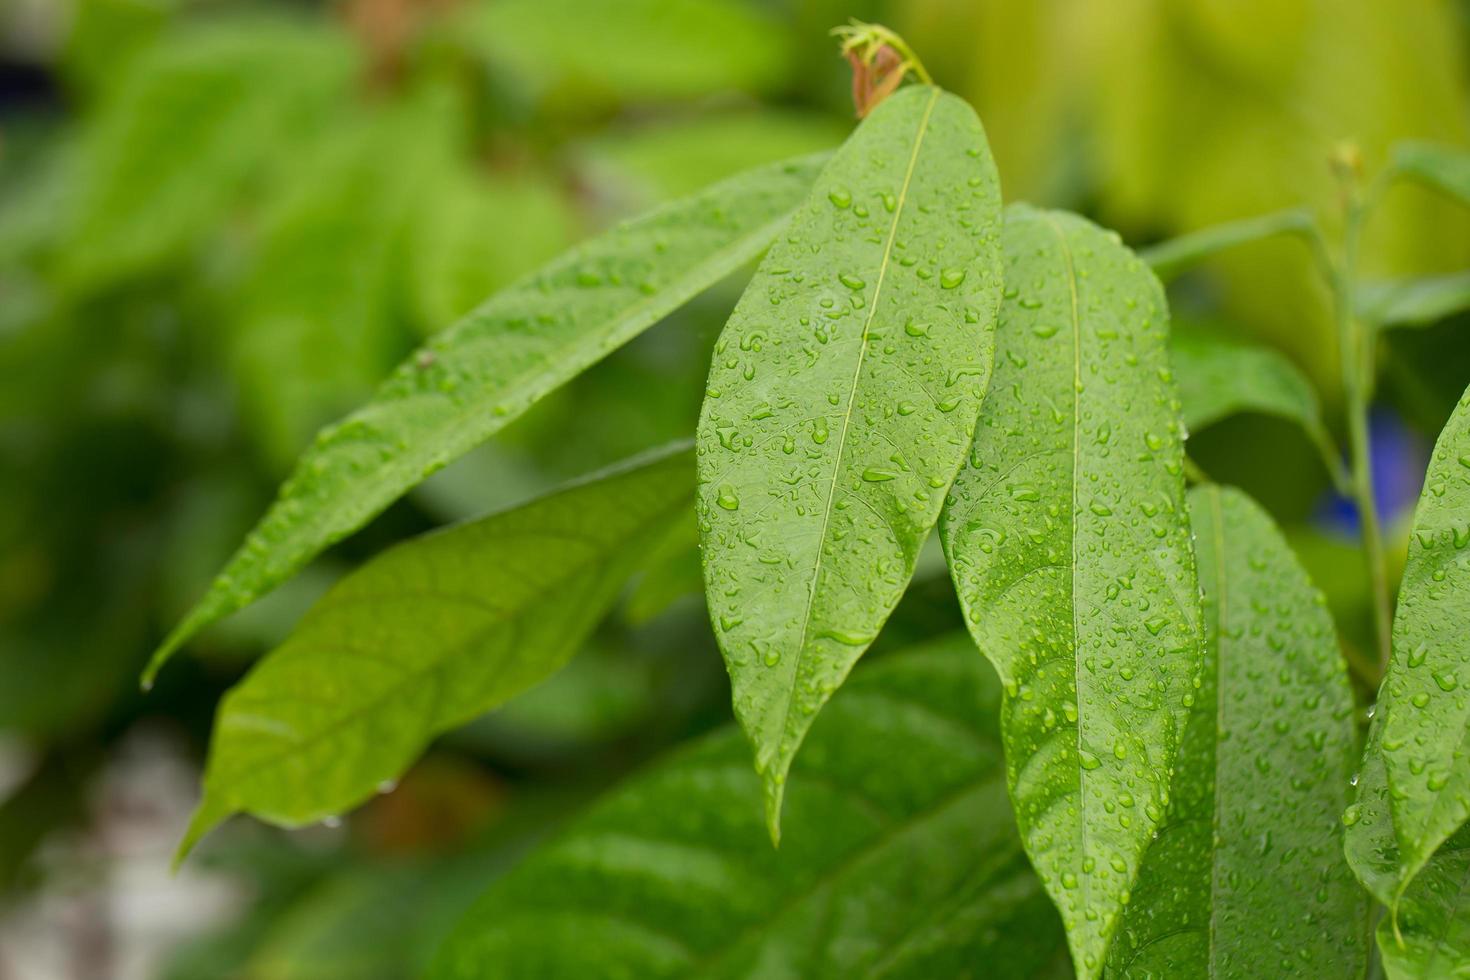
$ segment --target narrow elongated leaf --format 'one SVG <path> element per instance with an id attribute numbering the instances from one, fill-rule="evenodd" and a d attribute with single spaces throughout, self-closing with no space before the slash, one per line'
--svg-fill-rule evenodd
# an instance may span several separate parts
<path id="1" fill-rule="evenodd" d="M 1170 360 L 1177 379 L 1183 418 L 1188 431 L 1201 429 L 1237 413 L 1252 412 L 1275 416 L 1299 425 L 1319 451 L 1330 473 L 1341 479 L 1341 458 L 1324 424 L 1317 395 L 1307 378 L 1282 354 L 1270 348 L 1246 344 L 1205 329 L 1179 329 L 1177 325 L 1170 338 Z"/>
<path id="2" fill-rule="evenodd" d="M 1393 655 L 1379 696 L 1373 733 L 1364 760 L 1365 780 L 1359 803 L 1355 870 L 1391 907 L 1440 846 L 1470 817 L 1470 766 L 1465 765 L 1470 726 L 1470 537 L 1470 395 L 1467 391 L 1438 439 L 1415 514 L 1393 628 Z M 1385 821 L 1378 809 L 1380 793 L 1387 796 L 1391 818 Z M 1365 777 L 1380 762 L 1384 767 L 1383 782 Z M 1365 804 L 1376 812 L 1363 814 Z"/>
<path id="3" fill-rule="evenodd" d="M 145 684 L 174 650 L 201 628 L 246 605 L 284 580 L 326 547 L 357 529 L 429 474 L 488 438 L 544 396 L 758 254 L 774 237 L 805 194 L 821 162 L 805 158 L 754 170 L 622 225 L 571 252 L 496 296 L 432 341 L 397 369 L 369 404 L 319 434 L 270 509 L 203 598 L 154 655 Z"/>
<path id="4" fill-rule="evenodd" d="M 216 720 L 202 800 L 183 849 L 231 813 L 243 811 L 291 827 L 330 816 L 361 802 L 404 771 L 432 737 L 491 709 L 555 671 L 573 654 L 646 552 L 665 536 L 692 498 L 692 455 L 683 447 L 508 511 L 409 541 L 384 553 L 343 580 L 318 602 L 287 641 L 261 661 L 222 701 Z"/>
<path id="5" fill-rule="evenodd" d="M 1268 238 L 1284 235 L 1310 236 L 1315 226 L 1311 213 L 1299 208 L 1225 223 L 1185 234 L 1142 250 L 1139 254 L 1161 280 L 1167 282 L 1203 261 L 1221 252 Z"/>
<path id="6" fill-rule="evenodd" d="M 940 523 L 946 554 L 975 641 L 1001 675 L 1007 695 L 1002 717 L 1011 793 L 1028 853 L 1063 917 L 1079 976 L 1096 977 L 1148 843 L 1165 815 L 1172 767 L 1201 668 L 1199 597 L 1186 515 L 1178 403 L 1167 361 L 1168 318 L 1161 287 L 1146 267 L 1111 235 L 1075 216 L 1012 205 L 1005 214 L 1006 295 L 997 332 L 996 371 L 967 466 L 957 477 Z"/>
<path id="7" fill-rule="evenodd" d="M 763 978 L 1032 977 L 1061 950 L 1060 926 L 1024 859 L 1006 803 L 996 725 L 999 685 L 962 636 L 889 658 L 857 672 L 813 728 L 807 749 L 792 772 L 785 843 L 779 854 L 764 846 L 761 822 L 745 802 L 758 788 L 739 735 L 730 729 L 677 754 L 615 792 L 489 890 L 442 947 L 431 976 L 438 980 L 509 977 Z"/>
<path id="8" fill-rule="evenodd" d="M 1358 309 L 1361 316 L 1380 327 L 1426 326 L 1470 308 L 1470 271 L 1450 275 L 1362 284 L 1358 292 Z"/>
<path id="9" fill-rule="evenodd" d="M 1408 141 L 1394 147 L 1392 165 L 1397 173 L 1420 181 L 1470 206 L 1470 154 L 1461 149 L 1428 142 Z"/>
<path id="10" fill-rule="evenodd" d="M 1361 976 L 1366 964 L 1367 904 L 1343 857 L 1340 815 L 1352 795 L 1349 778 L 1358 756 L 1352 697 L 1329 612 L 1268 515 L 1240 491 L 1204 485 L 1188 495 L 1204 600 L 1206 647 L 1202 680 L 1180 750 L 1168 819 L 1150 848 L 1108 959 L 1109 976 L 1140 978 L 1175 976 L 1225 978 Z"/>
<path id="11" fill-rule="evenodd" d="M 999 297 L 999 187 L 980 122 L 965 102 L 934 87 L 918 86 L 901 91 L 875 110 L 831 160 L 786 235 L 769 252 L 717 342 L 697 438 L 700 530 L 709 605 L 732 681 L 736 714 L 755 746 L 757 767 L 765 776 L 768 823 L 777 838 L 782 784 L 789 764 L 818 709 L 843 679 L 897 604 L 970 440 L 991 369 L 993 320 Z"/>

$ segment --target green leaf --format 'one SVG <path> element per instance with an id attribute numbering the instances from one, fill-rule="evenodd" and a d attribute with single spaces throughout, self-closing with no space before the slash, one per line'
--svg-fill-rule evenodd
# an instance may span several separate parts
<path id="1" fill-rule="evenodd" d="M 1397 920 L 1386 916 L 1379 923 L 1376 937 L 1388 980 L 1432 980 L 1440 978 L 1465 976 L 1470 959 L 1470 826 L 1465 826 L 1442 846 L 1400 899 Z"/>
<path id="2" fill-rule="evenodd" d="M 347 88 L 353 65 L 351 49 L 338 37 L 282 19 L 232 20 L 189 30 L 139 55 L 89 126 L 80 147 L 74 205 L 69 217 L 63 274 L 71 283 L 89 286 L 121 280 L 174 258 L 215 227 L 251 177 L 302 133 Z"/>
<path id="3" fill-rule="evenodd" d="M 736 715 L 755 746 L 757 768 L 765 777 L 768 824 L 777 840 L 784 774 L 816 713 L 876 635 L 903 593 L 950 482 L 964 458 L 991 369 L 993 324 L 999 296 L 999 186 L 980 122 L 965 102 L 936 88 L 915 85 L 884 101 L 834 156 L 784 238 L 773 246 L 718 339 L 698 429 L 699 519 L 709 606 L 732 682 Z"/>
<path id="4" fill-rule="evenodd" d="M 1319 451 L 1330 474 L 1343 480 L 1341 457 L 1324 424 L 1316 392 L 1305 376 L 1283 355 L 1274 349 L 1243 343 L 1207 329 L 1181 329 L 1178 324 L 1170 337 L 1170 360 L 1177 379 L 1185 428 L 1193 432 L 1244 411 L 1275 416 L 1299 425 Z"/>
<path id="5" fill-rule="evenodd" d="M 1366 963 L 1367 905 L 1343 857 L 1340 815 L 1352 792 L 1349 780 L 1357 755 L 1354 705 L 1330 613 L 1268 515 L 1242 492 L 1204 485 L 1188 495 L 1203 594 L 1206 643 L 1202 680 L 1180 749 L 1168 819 L 1150 848 L 1109 956 L 1110 977 L 1361 977 Z"/>
<path id="6" fill-rule="evenodd" d="M 223 698 L 216 720 L 201 802 L 180 854 L 229 814 L 243 811 L 285 826 L 300 826 L 355 806 L 401 775 L 434 736 L 482 714 L 555 672 L 576 651 L 648 550 L 668 534 L 672 522 L 687 512 L 692 491 L 691 454 L 682 447 L 490 517 L 411 540 L 391 549 L 343 579 L 313 607 L 292 635 Z"/>
<path id="7" fill-rule="evenodd" d="M 1464 640 L 1470 633 L 1470 393 L 1466 392 L 1437 441 L 1415 514 L 1393 628 L 1391 660 L 1380 692 L 1358 801 L 1350 812 L 1349 856 L 1360 877 L 1391 909 L 1437 850 L 1470 816 L 1470 771 L 1464 764 L 1470 712 L 1470 649 Z"/>
<path id="8" fill-rule="evenodd" d="M 688 977 L 927 978 L 971 975 L 982 963 L 986 978 L 1031 978 L 1061 950 L 1060 928 L 1021 852 L 1008 811 L 995 732 L 998 684 L 961 636 L 890 657 L 857 672 L 813 728 L 807 749 L 791 773 L 785 844 L 778 853 L 764 844 L 760 817 L 744 804 L 758 788 L 739 735 L 730 729 L 684 749 L 612 793 L 486 892 L 442 947 L 430 976 L 442 980 L 488 977 L 634 977 L 644 980 Z"/>
<path id="9" fill-rule="evenodd" d="M 955 481 L 940 524 L 946 553 L 974 640 L 1000 673 L 1007 695 L 1002 718 L 1011 793 L 1028 853 L 1062 914 L 1079 977 L 1097 977 L 1148 844 L 1167 808 L 1171 769 L 1195 692 L 1202 657 L 1199 600 L 1182 479 L 1182 434 L 1167 356 L 1168 317 L 1162 289 L 1148 268 L 1110 234 L 1073 215 L 1013 206 L 1005 212 L 1006 298 L 1001 310 L 995 373 L 968 462 Z"/>
<path id="10" fill-rule="evenodd" d="M 270 509 L 202 599 L 155 654 L 144 679 L 148 684 L 168 656 L 201 628 L 246 605 L 287 578 L 325 548 L 363 525 L 415 484 L 494 434 L 546 395 L 704 289 L 743 265 L 768 245 L 808 190 L 821 161 L 805 158 L 749 172 L 622 225 L 586 243 L 496 296 L 433 340 L 396 370 L 370 403 L 319 434 Z"/>
<path id="11" fill-rule="evenodd" d="M 1269 238 L 1284 235 L 1294 235 L 1310 240 L 1316 235 L 1316 224 L 1310 212 L 1302 209 L 1293 209 L 1224 223 L 1186 234 L 1141 250 L 1139 255 L 1163 281 L 1168 282 L 1199 263 L 1221 252 Z"/>
<path id="12" fill-rule="evenodd" d="M 1367 283 L 1360 285 L 1358 293 L 1358 311 L 1363 318 L 1380 327 L 1427 326 L 1470 308 L 1470 271 L 1441 276 Z"/>
<path id="13" fill-rule="evenodd" d="M 1395 175 L 1412 178 L 1458 200 L 1463 204 L 1470 205 L 1470 154 L 1463 150 L 1439 144 L 1419 141 L 1409 141 L 1395 145 L 1392 155 L 1392 167 Z"/>

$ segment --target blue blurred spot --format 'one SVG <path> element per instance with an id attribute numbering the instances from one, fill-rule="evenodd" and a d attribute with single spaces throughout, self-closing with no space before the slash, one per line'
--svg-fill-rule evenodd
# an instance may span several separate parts
<path id="1" fill-rule="evenodd" d="M 1380 523 L 1386 526 L 1414 506 L 1421 491 L 1425 469 L 1429 459 L 1430 447 L 1421 436 L 1409 428 L 1391 411 L 1375 408 L 1370 418 L 1370 450 L 1375 492 L 1375 504 Z M 1357 507 L 1353 500 L 1328 490 L 1318 507 L 1315 521 L 1326 531 L 1346 537 L 1357 537 L 1360 533 Z"/>

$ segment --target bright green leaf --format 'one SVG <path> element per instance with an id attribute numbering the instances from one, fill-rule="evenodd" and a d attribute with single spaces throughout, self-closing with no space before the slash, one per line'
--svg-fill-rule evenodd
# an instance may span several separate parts
<path id="1" fill-rule="evenodd" d="M 1139 255 L 1164 282 L 1169 281 L 1201 262 L 1221 252 L 1268 238 L 1284 235 L 1294 235 L 1309 239 L 1315 234 L 1315 223 L 1310 213 L 1299 208 L 1216 225 L 1183 235 L 1141 250 Z"/>
<path id="2" fill-rule="evenodd" d="M 759 815 L 745 804 L 758 787 L 739 736 L 731 729 L 684 749 L 611 794 L 486 892 L 442 948 L 431 975 L 440 980 L 492 977 L 585 978 L 780 977 L 837 978 L 1033 977 L 1061 951 L 1060 928 L 1022 854 L 1005 798 L 1000 749 L 995 733 L 999 686 L 961 636 L 860 669 L 814 725 L 805 753 L 791 772 L 785 843 L 778 853 L 765 845 Z"/>
<path id="3" fill-rule="evenodd" d="M 575 652 L 641 560 L 688 508 L 692 490 L 691 456 L 682 447 L 490 517 L 411 540 L 391 549 L 342 580 L 312 608 L 293 634 L 225 696 L 218 711 L 201 802 L 183 850 L 232 812 L 243 812 L 293 827 L 326 818 L 360 803 L 402 774 L 434 736 L 484 713 L 555 672 Z"/>
<path id="4" fill-rule="evenodd" d="M 1442 846 L 1400 899 L 1397 917 L 1385 916 L 1379 923 L 1376 937 L 1387 977 L 1391 980 L 1431 980 L 1466 976 L 1470 963 L 1470 825 L 1466 825 Z"/>
<path id="5" fill-rule="evenodd" d="M 284 20 L 264 19 L 246 22 L 228 21 L 192 29 L 137 56 L 89 126 L 81 145 L 63 272 L 69 281 L 89 285 L 122 279 L 176 256 L 217 225 L 227 208 L 238 199 L 247 180 L 300 135 L 347 87 L 355 59 L 340 38 Z"/>
<path id="6" fill-rule="evenodd" d="M 777 235 L 810 186 L 821 161 L 808 158 L 767 167 L 737 177 L 624 224 L 588 242 L 498 295 L 441 334 L 396 370 L 370 403 L 318 435 L 273 505 L 203 598 L 154 656 L 145 683 L 175 649 L 203 627 L 244 606 L 289 577 L 323 549 L 358 528 L 431 473 L 488 438 L 547 394 L 758 254 Z"/>
<path id="7" fill-rule="evenodd" d="M 1306 377 L 1282 354 L 1270 348 L 1243 343 L 1206 329 L 1182 329 L 1177 325 L 1170 338 L 1170 360 L 1177 379 L 1183 419 L 1188 430 L 1195 431 L 1243 411 L 1275 416 L 1299 425 L 1321 454 L 1325 464 L 1334 477 L 1341 477 L 1341 458 L 1324 424 L 1317 395 Z"/>
<path id="8" fill-rule="evenodd" d="M 1180 749 L 1168 820 L 1150 849 L 1109 955 L 1109 976 L 1147 978 L 1162 976 L 1229 978 L 1361 976 L 1366 962 L 1366 902 L 1343 858 L 1340 816 L 1352 793 L 1349 780 L 1358 753 L 1352 696 L 1328 609 L 1267 514 L 1241 492 L 1204 485 L 1188 495 L 1203 594 L 1206 643 L 1202 680 Z"/>
<path id="9" fill-rule="evenodd" d="M 717 342 L 697 437 L 700 529 L 710 611 L 733 683 L 735 713 L 755 745 L 757 769 L 765 776 L 768 823 L 777 838 L 782 784 L 795 752 L 818 710 L 873 639 L 903 593 L 955 472 L 964 458 L 991 369 L 993 324 L 999 296 L 999 187 L 980 122 L 966 103 L 933 87 L 915 85 L 884 101 L 834 156 L 786 235 L 768 253 Z"/>
<path id="10" fill-rule="evenodd" d="M 1393 629 L 1392 656 L 1379 696 L 1373 731 L 1364 759 L 1363 785 L 1351 816 L 1349 852 L 1354 868 L 1380 899 L 1392 907 L 1436 851 L 1470 816 L 1470 771 L 1463 763 L 1470 716 L 1470 577 L 1470 393 L 1466 392 L 1437 441 L 1414 518 Z M 1388 816 L 1382 810 L 1384 796 L 1388 801 Z"/>
<path id="11" fill-rule="evenodd" d="M 1358 290 L 1358 311 L 1363 318 L 1381 327 L 1426 326 L 1470 308 L 1470 271 L 1442 276 L 1369 283 L 1364 283 Z"/>
<path id="12" fill-rule="evenodd" d="M 1397 175 L 1413 178 L 1470 206 L 1470 154 L 1461 149 L 1428 142 L 1408 141 L 1393 147 L 1392 166 Z"/>
<path id="13" fill-rule="evenodd" d="M 1028 851 L 1062 916 L 1080 977 L 1096 977 L 1151 838 L 1165 815 L 1174 758 L 1196 690 L 1202 646 L 1198 592 L 1182 476 L 1182 434 L 1167 353 L 1168 317 L 1162 289 L 1147 267 L 1110 235 L 1076 216 L 1013 205 L 1005 214 L 1006 296 L 996 337 L 995 373 L 969 459 L 955 483 L 940 524 L 947 557 L 976 643 L 998 670 L 1008 694 L 1002 716 L 1011 791 Z"/>

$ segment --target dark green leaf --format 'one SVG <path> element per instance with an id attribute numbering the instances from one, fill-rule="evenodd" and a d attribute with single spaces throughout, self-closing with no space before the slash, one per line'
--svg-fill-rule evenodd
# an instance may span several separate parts
<path id="1" fill-rule="evenodd" d="M 1470 816 L 1470 770 L 1464 763 L 1470 708 L 1470 611 L 1470 391 L 1466 392 L 1438 439 L 1414 518 L 1393 629 L 1392 656 L 1379 696 L 1373 730 L 1365 753 L 1359 799 L 1347 812 L 1349 861 L 1367 886 L 1391 909 L 1438 849 Z"/>
<path id="2" fill-rule="evenodd" d="M 1441 978 L 1464 977 L 1470 970 L 1470 826 L 1465 826 L 1442 845 L 1401 898 L 1396 919 L 1387 915 L 1380 921 L 1376 937 L 1388 980 L 1437 980 Z"/>
<path id="3" fill-rule="evenodd" d="M 998 670 L 1008 695 L 1002 716 L 1011 791 L 1028 851 L 1062 916 L 1080 977 L 1097 977 L 1148 843 L 1165 815 L 1174 760 L 1202 663 L 1199 602 L 1182 478 L 1182 434 L 1167 353 L 1168 318 L 1162 290 L 1150 270 L 1111 235 L 1075 216 L 1013 205 L 1005 214 L 1006 296 L 996 337 L 996 369 L 968 463 L 955 482 L 941 522 L 946 554 L 976 642 Z"/>
<path id="4" fill-rule="evenodd" d="M 773 977 L 840 978 L 1033 977 L 1060 952 L 1060 928 L 1024 858 L 1007 807 L 995 726 L 999 686 L 962 636 L 914 652 L 894 655 L 856 673 L 824 713 L 791 775 L 785 841 L 779 853 L 764 845 L 761 821 L 746 803 L 758 788 L 739 735 L 729 730 L 688 748 L 620 788 L 490 889 L 446 942 L 430 975 L 442 980 L 486 977 L 587 978 Z"/>
<path id="5" fill-rule="evenodd" d="M 1206 485 L 1190 492 L 1189 504 L 1197 545 L 1206 639 L 1202 681 L 1179 754 L 1168 819 L 1149 851 L 1109 956 L 1108 974 L 1123 977 L 1191 976 L 1228 978 L 1361 976 L 1366 963 L 1367 904 L 1343 858 L 1340 815 L 1352 792 L 1348 779 L 1358 755 L 1353 702 L 1330 613 L 1267 514 L 1241 492 Z"/>
<path id="6" fill-rule="evenodd" d="M 244 811 L 292 827 L 329 817 L 363 801 L 402 773 L 434 736 L 482 714 L 553 673 L 576 651 L 638 563 L 687 509 L 692 491 L 691 455 L 683 447 L 505 512 L 398 545 L 345 578 L 314 606 L 293 634 L 225 696 L 218 711 L 201 804 L 182 849 L 232 813 Z"/>
<path id="7" fill-rule="evenodd" d="M 1284 235 L 1295 235 L 1310 239 L 1315 233 L 1315 222 L 1309 211 L 1294 209 L 1216 225 L 1177 237 L 1142 250 L 1139 255 L 1163 281 L 1168 282 L 1197 264 L 1221 252 L 1264 239 Z"/>
<path id="8" fill-rule="evenodd" d="M 318 435 L 273 505 L 203 598 L 154 656 L 146 680 L 197 630 L 246 605 L 287 578 L 326 547 L 355 530 L 429 474 L 491 436 L 547 394 L 758 254 L 780 230 L 811 184 L 821 161 L 806 159 L 766 167 L 735 178 L 622 225 L 572 251 L 489 301 L 442 334 L 397 369 L 370 403 Z"/>
<path id="9" fill-rule="evenodd" d="M 1358 292 L 1358 309 L 1361 316 L 1379 327 L 1426 326 L 1470 308 L 1470 271 L 1443 276 L 1370 283 L 1363 283 Z"/>
<path id="10" fill-rule="evenodd" d="M 873 639 L 901 596 L 970 440 L 991 369 L 993 323 L 999 296 L 999 186 L 980 122 L 964 101 L 930 86 L 903 89 L 875 110 L 831 160 L 785 237 L 772 247 L 717 342 L 698 431 L 700 533 L 710 608 L 733 684 L 735 713 L 754 744 L 773 838 L 778 836 L 781 789 L 786 771 L 816 713 Z"/>

